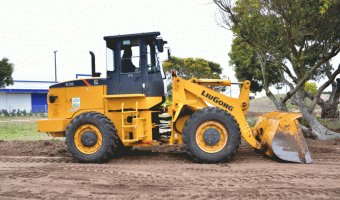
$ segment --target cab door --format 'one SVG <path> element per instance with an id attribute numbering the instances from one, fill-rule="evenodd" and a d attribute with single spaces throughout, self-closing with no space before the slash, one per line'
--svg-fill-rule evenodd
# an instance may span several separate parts
<path id="1" fill-rule="evenodd" d="M 144 78 L 142 72 L 142 64 L 141 43 L 140 39 L 128 39 L 121 41 L 120 50 L 120 56 L 121 60 L 119 70 L 120 68 L 120 94 L 143 94 L 143 80 Z M 145 88 L 145 83 L 144 86 Z"/>

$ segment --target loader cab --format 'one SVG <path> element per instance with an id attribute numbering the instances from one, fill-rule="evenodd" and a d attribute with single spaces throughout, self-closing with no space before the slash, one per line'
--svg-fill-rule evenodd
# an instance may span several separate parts
<path id="1" fill-rule="evenodd" d="M 151 97 L 160 96 L 164 96 L 164 85 L 160 65 L 157 54 L 163 51 L 163 46 L 168 42 L 156 37 L 160 35 L 159 31 L 158 32 L 145 33 L 124 35 L 110 36 L 103 37 L 106 42 L 106 47 L 107 81 L 107 95 L 126 94 L 144 94 Z"/>

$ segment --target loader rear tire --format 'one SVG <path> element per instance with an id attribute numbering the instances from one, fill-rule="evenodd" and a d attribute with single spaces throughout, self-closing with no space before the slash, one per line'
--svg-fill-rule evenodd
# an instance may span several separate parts
<path id="1" fill-rule="evenodd" d="M 65 142 L 68 150 L 72 155 L 76 159 L 80 162 L 87 162 L 91 163 L 96 162 L 105 162 L 114 152 L 117 147 L 117 142 L 119 139 L 117 135 L 117 131 L 112 121 L 104 115 L 100 113 L 96 112 L 87 112 L 79 115 L 73 119 L 71 121 L 67 128 L 66 134 L 66 138 Z"/>
<path id="2" fill-rule="evenodd" d="M 240 144 L 240 129 L 238 124 L 233 116 L 229 113 L 219 108 L 205 108 L 195 112 L 186 122 L 183 129 L 183 144 L 190 156 L 192 156 L 194 160 L 200 162 L 211 163 L 224 162 L 229 160 L 236 152 Z"/>

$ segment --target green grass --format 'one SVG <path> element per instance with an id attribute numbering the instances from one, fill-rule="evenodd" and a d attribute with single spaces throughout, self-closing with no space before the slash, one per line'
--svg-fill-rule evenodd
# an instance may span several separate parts
<path id="1" fill-rule="evenodd" d="M 254 117 L 246 117 L 246 121 L 247 121 L 250 127 L 254 127 L 256 123 L 258 117 L 256 116 Z"/>
<path id="2" fill-rule="evenodd" d="M 11 117 L 0 116 L 0 121 L 17 121 L 21 120 L 28 121 L 35 121 L 43 119 L 47 119 L 47 117 L 35 116 L 9 116 Z"/>
<path id="3" fill-rule="evenodd" d="M 37 130 L 37 123 L 35 122 L 0 122 L 0 140 L 10 141 L 13 140 L 29 141 L 46 140 L 54 139 L 53 137 L 49 136 L 45 133 L 39 133 Z"/>

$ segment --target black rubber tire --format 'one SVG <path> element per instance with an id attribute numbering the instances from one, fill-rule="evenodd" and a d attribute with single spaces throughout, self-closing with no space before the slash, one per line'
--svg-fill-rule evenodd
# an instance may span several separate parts
<path id="1" fill-rule="evenodd" d="M 241 140 L 240 133 L 240 129 L 238 124 L 234 117 L 229 113 L 219 108 L 203 108 L 203 109 L 196 111 L 193 115 L 189 117 L 184 126 L 183 131 L 183 138 L 182 136 L 184 146 L 188 153 L 195 161 L 199 162 L 212 163 L 225 162 L 231 159 L 233 155 L 237 152 Z M 196 138 L 196 133 L 201 124 L 202 124 L 208 121 L 214 121 L 220 124 L 225 127 L 228 135 L 228 139 L 226 144 L 223 149 L 217 152 L 213 153 L 209 153 L 201 149 L 197 143 Z"/>
<path id="2" fill-rule="evenodd" d="M 67 128 L 65 144 L 67 145 L 67 149 L 76 160 L 80 162 L 87 162 L 91 163 L 98 162 L 106 162 L 108 158 L 112 155 L 117 147 L 117 141 L 119 140 L 116 129 L 112 121 L 104 115 L 100 113 L 96 112 L 87 112 L 79 115 L 73 119 L 71 121 Z M 77 147 L 75 143 L 74 138 L 76 132 L 78 128 L 85 124 L 89 124 L 94 126 L 99 129 L 100 133 L 102 137 L 102 142 L 100 148 L 95 152 L 91 154 L 86 154 L 80 151 Z"/>

